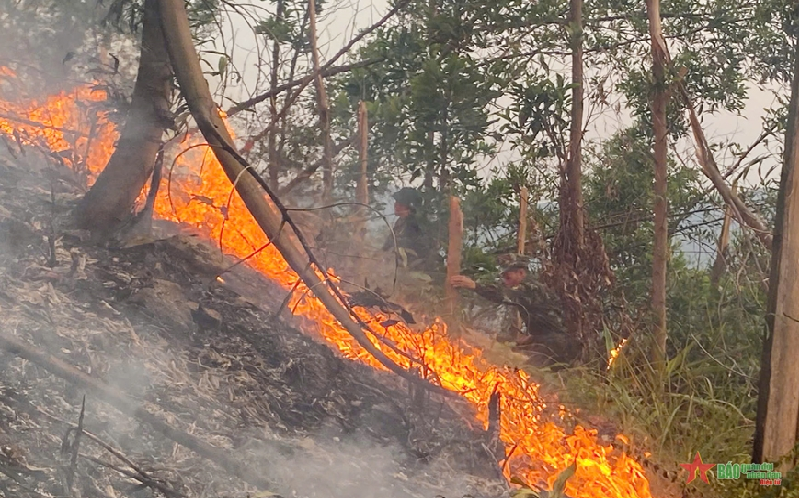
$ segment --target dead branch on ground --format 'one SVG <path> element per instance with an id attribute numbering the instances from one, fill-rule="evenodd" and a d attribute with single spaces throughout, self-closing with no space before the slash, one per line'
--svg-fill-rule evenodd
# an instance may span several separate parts
<path id="1" fill-rule="evenodd" d="M 56 357 L 40 351 L 5 332 L 0 332 L 0 348 L 30 361 L 59 377 L 83 389 L 100 394 L 103 400 L 127 415 L 131 416 L 149 425 L 164 436 L 215 463 L 232 475 L 262 489 L 268 489 L 270 483 L 257 473 L 249 470 L 246 466 L 224 450 L 215 447 L 183 431 L 173 427 L 142 407 L 140 402 L 129 397 L 118 389 L 110 386 L 80 371 Z"/>
<path id="2" fill-rule="evenodd" d="M 64 437 L 62 444 L 62 455 L 71 452 L 70 466 L 67 468 L 66 481 L 66 493 L 71 494 L 73 490 L 74 478 L 77 468 L 77 460 L 79 452 L 81 439 L 83 434 L 83 425 L 85 413 L 86 397 L 84 394 L 83 398 L 77 427 L 68 429 Z M 74 433 L 72 444 L 69 443 L 69 437 L 70 433 Z"/>

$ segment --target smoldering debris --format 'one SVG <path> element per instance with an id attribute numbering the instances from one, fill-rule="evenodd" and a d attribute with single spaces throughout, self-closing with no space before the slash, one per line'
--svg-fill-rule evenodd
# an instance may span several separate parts
<path id="1" fill-rule="evenodd" d="M 73 386 L 34 362 L 1 351 L 0 392 L 0 495 L 64 496 L 69 461 L 59 456 L 66 432 L 78 422 L 82 397 L 87 396 L 84 425 L 72 487 L 75 496 L 186 496 L 266 496 L 265 491 L 288 497 L 447 496 L 498 496 L 506 493 L 505 482 L 496 477 L 497 463 L 483 451 L 483 430 L 469 427 L 470 413 L 431 398 L 421 408 L 412 402 L 407 387 L 392 376 L 339 358 L 335 353 L 264 310 L 277 305 L 286 294 L 242 266 L 231 278 L 258 295 L 239 295 L 213 278 L 230 263 L 191 236 L 178 235 L 113 250 L 87 246 L 69 229 L 68 210 L 79 194 L 62 185 L 57 196 L 58 209 L 52 209 L 48 185 L 36 171 L 0 170 L 0 314 L 3 318 L 3 333 L 55 357 L 121 393 L 166 425 L 229 454 L 270 484 L 255 490 L 213 463 L 158 432 L 129 411 L 122 412 L 97 393 Z M 57 239 L 48 243 L 51 226 L 56 226 Z"/>

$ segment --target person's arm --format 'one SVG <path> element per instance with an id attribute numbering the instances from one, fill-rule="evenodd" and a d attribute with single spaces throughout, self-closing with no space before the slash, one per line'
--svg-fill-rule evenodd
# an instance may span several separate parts
<path id="1" fill-rule="evenodd" d="M 483 298 L 495 303 L 501 304 L 505 302 L 505 297 L 499 284 L 475 284 L 473 291 Z"/>
<path id="2" fill-rule="evenodd" d="M 457 275 L 450 278 L 449 283 L 455 288 L 462 288 L 474 291 L 476 293 L 482 297 L 493 302 L 500 303 L 504 303 L 504 295 L 498 284 L 479 284 L 469 277 L 462 275 Z"/>

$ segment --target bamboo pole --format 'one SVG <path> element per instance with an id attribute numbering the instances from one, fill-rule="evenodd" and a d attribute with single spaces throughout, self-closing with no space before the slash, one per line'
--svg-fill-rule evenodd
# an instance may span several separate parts
<path id="1" fill-rule="evenodd" d="M 450 201 L 449 242 L 447 260 L 447 277 L 446 298 L 450 315 L 454 315 L 458 307 L 459 296 L 457 290 L 449 284 L 451 278 L 460 274 L 462 258 L 463 224 L 463 217 L 459 197 L 451 196 Z"/>
<path id="2" fill-rule="evenodd" d="M 219 113 L 203 74 L 193 41 L 190 27 L 183 0 L 158 0 L 161 22 L 174 72 L 182 93 L 193 117 L 226 174 L 254 218 L 269 240 L 280 252 L 288 264 L 332 315 L 362 347 L 387 369 L 408 380 L 442 395 L 453 396 L 453 392 L 432 384 L 414 375 L 396 363 L 377 347 L 364 330 L 369 328 L 362 322 L 356 322 L 344 304 L 343 298 L 331 293 L 330 289 L 337 289 L 332 283 L 323 281 L 317 273 L 324 273 L 324 269 L 310 262 L 311 253 L 300 232 L 292 222 L 285 208 L 267 185 L 233 146 L 233 141 Z M 305 255 L 297 248 L 297 243 L 302 244 L 306 250 Z M 292 230 L 284 229 L 287 223 Z M 264 198 L 264 191 L 268 193 L 268 198 Z"/>
<path id="3" fill-rule="evenodd" d="M 517 251 L 520 255 L 524 254 L 527 234 L 528 219 L 528 200 L 529 194 L 526 186 L 522 186 L 520 190 L 520 208 L 519 223 L 518 242 Z"/>

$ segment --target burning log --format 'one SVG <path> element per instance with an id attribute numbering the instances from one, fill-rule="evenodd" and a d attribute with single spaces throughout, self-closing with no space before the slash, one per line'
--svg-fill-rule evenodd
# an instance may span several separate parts
<path id="1" fill-rule="evenodd" d="M 32 362 L 59 377 L 86 390 L 99 393 L 104 401 L 114 406 L 122 412 L 146 423 L 169 439 L 214 462 L 231 474 L 254 486 L 264 489 L 270 488 L 270 483 L 258 474 L 247 469 L 243 463 L 236 460 L 232 455 L 168 424 L 142 407 L 138 401 L 133 400 L 116 388 L 108 385 L 78 370 L 57 358 L 37 350 L 25 343 L 5 333 L 0 333 L 0 348 L 24 358 Z"/>
<path id="2" fill-rule="evenodd" d="M 333 316 L 357 342 L 387 369 L 408 380 L 442 395 L 453 396 L 453 392 L 432 384 L 412 374 L 394 362 L 372 342 L 362 328 L 369 328 L 359 319 L 357 324 L 352 309 L 345 306 L 346 300 L 331 281 L 308 247 L 301 232 L 291 220 L 288 212 L 263 179 L 261 179 L 232 145 L 233 140 L 217 110 L 201 68 L 194 45 L 183 0 L 159 0 L 158 5 L 162 27 L 173 68 L 180 87 L 191 113 L 220 163 L 224 171 L 240 195 L 246 206 L 268 238 L 280 252 L 288 264 Z M 326 291 L 324 283 L 316 271 L 326 278 L 328 286 L 336 295 Z M 295 245 L 295 239 L 304 247 L 307 256 L 302 255 Z M 286 223 L 292 228 L 293 236 L 282 229 Z M 263 190 L 269 195 L 269 201 L 263 197 Z M 316 268 L 307 265 L 309 260 Z"/>

